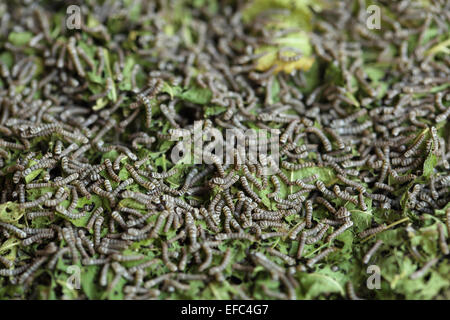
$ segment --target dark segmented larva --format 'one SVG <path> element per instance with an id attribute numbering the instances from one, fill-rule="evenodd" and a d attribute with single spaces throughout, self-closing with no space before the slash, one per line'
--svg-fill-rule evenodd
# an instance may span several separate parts
<path id="1" fill-rule="evenodd" d="M 285 261 L 288 265 L 293 265 L 296 263 L 295 259 L 279 251 L 272 248 L 268 248 L 267 251 L 271 254 L 280 258 Z"/>
<path id="2" fill-rule="evenodd" d="M 281 166 L 286 169 L 289 170 L 300 170 L 306 168 L 316 167 L 317 165 L 316 163 L 312 162 L 294 163 L 289 162 L 285 161 L 282 161 Z"/>
<path id="3" fill-rule="evenodd" d="M 24 246 L 28 246 L 42 239 L 47 239 L 52 238 L 54 237 L 54 233 L 53 229 L 48 231 L 38 233 L 23 240 L 22 239 L 22 243 Z"/>
<path id="4" fill-rule="evenodd" d="M 93 185 L 92 187 L 92 191 L 96 194 L 100 196 L 104 197 L 108 199 L 111 206 L 112 207 L 114 207 L 116 203 L 116 200 L 112 192 L 109 192 L 102 189 L 98 186 L 97 185 Z"/>
<path id="5" fill-rule="evenodd" d="M 25 177 L 31 173 L 33 171 L 44 168 L 51 168 L 55 166 L 57 162 L 56 160 L 52 159 L 41 159 L 38 163 L 22 171 L 22 176 Z"/>
<path id="6" fill-rule="evenodd" d="M 170 261 L 168 255 L 168 246 L 167 244 L 163 242 L 162 245 L 162 257 L 163 261 L 166 266 L 171 272 L 175 272 L 178 270 L 177 265 Z"/>
<path id="7" fill-rule="evenodd" d="M 305 228 L 306 224 L 305 220 L 293 228 L 289 233 L 289 237 L 291 240 L 295 240 L 296 239 L 298 234 Z"/>
<path id="8" fill-rule="evenodd" d="M 305 217 L 306 227 L 309 228 L 312 226 L 312 221 L 313 207 L 312 202 L 311 200 L 307 200 L 305 203 L 305 211 L 306 209 Z"/>
<path id="9" fill-rule="evenodd" d="M 331 143 L 324 133 L 319 129 L 311 126 L 312 127 L 307 127 L 305 130 L 305 132 L 312 133 L 316 134 L 318 136 L 322 143 L 326 152 L 330 152 L 332 151 L 332 147 Z"/>
<path id="10" fill-rule="evenodd" d="M 83 259 L 85 259 L 89 258 L 89 256 L 85 250 L 83 243 L 80 237 L 76 237 L 76 243 L 75 241 L 76 247 L 81 254 Z"/>
<path id="11" fill-rule="evenodd" d="M 111 218 L 119 224 L 122 228 L 127 229 L 128 227 L 123 218 L 117 211 L 113 211 L 111 214 Z"/>
<path id="12" fill-rule="evenodd" d="M 94 225 L 94 246 L 97 247 L 100 245 L 101 232 L 101 228 L 104 221 L 104 219 L 102 216 L 98 216 L 95 220 Z"/>
<path id="13" fill-rule="evenodd" d="M 53 184 L 55 187 L 59 187 L 65 185 L 66 185 L 75 180 L 78 179 L 79 175 L 78 173 L 74 173 L 70 175 L 63 179 L 59 180 L 55 182 L 53 182 Z"/>
<path id="14" fill-rule="evenodd" d="M 0 269 L 0 276 L 13 276 L 18 275 L 22 273 L 30 267 L 31 266 L 27 264 L 13 269 Z"/>
<path id="15" fill-rule="evenodd" d="M 12 268 L 14 265 L 14 263 L 10 260 L 0 255 L 0 263 L 1 263 L 7 267 L 8 268 Z M 1 270 L 3 269 L 0 269 L 0 276 L 1 274 Z"/>
<path id="16" fill-rule="evenodd" d="M 130 164 L 125 164 L 125 166 L 127 170 L 131 175 L 135 182 L 139 184 L 148 190 L 152 190 L 156 188 L 156 186 L 153 182 L 144 180 L 143 178 L 139 176 L 139 175 Z"/>
<path id="17" fill-rule="evenodd" d="M 336 214 L 336 210 L 330 202 L 329 202 L 325 199 L 321 197 L 316 197 L 315 200 L 316 202 L 321 204 L 325 206 L 329 212 L 333 213 L 331 214 Z"/>
<path id="18" fill-rule="evenodd" d="M 169 215 L 169 213 L 168 211 L 164 211 L 160 213 L 150 235 L 151 238 L 155 238 L 157 237 L 159 232 L 163 225 L 166 221 L 166 219 Z"/>
<path id="19" fill-rule="evenodd" d="M 114 171 L 112 165 L 111 160 L 107 158 L 108 159 L 105 159 L 104 163 L 106 167 L 108 174 L 114 181 L 119 182 L 121 181 L 119 177 Z"/>
<path id="20" fill-rule="evenodd" d="M 88 230 L 93 228 L 95 221 L 100 215 L 104 210 L 104 208 L 102 207 L 98 207 L 93 213 L 90 218 L 87 224 L 86 223 L 86 227 Z"/>
<path id="21" fill-rule="evenodd" d="M 0 227 L 1 227 L 15 234 L 21 239 L 23 239 L 27 237 L 27 233 L 15 226 L 11 224 L 3 222 L 0 222 Z"/>
<path id="22" fill-rule="evenodd" d="M 317 235 L 307 238 L 305 243 L 308 244 L 313 244 L 321 240 L 329 228 L 329 225 L 323 225 L 323 226 L 317 234 Z"/>
<path id="23" fill-rule="evenodd" d="M 79 59 L 77 51 L 75 45 L 75 37 L 70 37 L 69 40 L 68 44 L 65 46 L 71 58 L 77 72 L 80 77 L 84 78 L 85 76 L 85 72 Z"/>
<path id="24" fill-rule="evenodd" d="M 256 202 L 259 203 L 261 202 L 261 198 L 251 189 L 245 176 L 241 176 L 240 179 L 242 186 L 247 194 Z"/>
<path id="25" fill-rule="evenodd" d="M 201 265 L 200 265 L 198 270 L 201 272 L 207 269 L 210 265 L 212 261 L 213 256 L 212 251 L 210 247 L 203 243 L 202 246 L 202 248 L 206 255 L 204 260 Z"/>
<path id="26" fill-rule="evenodd" d="M 363 193 L 359 193 L 358 195 L 358 199 L 359 205 L 362 211 L 367 211 L 368 209 L 368 208 L 364 200 L 365 200 L 364 197 Z"/>
<path id="27" fill-rule="evenodd" d="M 327 189 L 325 185 L 322 181 L 318 180 L 316 181 L 316 185 L 320 192 L 324 194 L 324 196 L 325 196 L 330 199 L 335 199 L 336 197 L 336 195 L 334 193 Z"/>
<path id="28" fill-rule="evenodd" d="M 341 191 L 340 187 L 338 185 L 334 185 L 333 188 L 333 190 L 336 196 L 342 199 L 353 203 L 356 205 L 358 204 L 358 200 L 354 198 L 349 194 L 345 191 Z"/>
<path id="29" fill-rule="evenodd" d="M 30 266 L 28 266 L 24 273 L 20 276 L 18 280 L 18 284 L 23 284 L 31 277 L 33 273 L 35 273 L 42 264 L 46 262 L 48 258 L 47 256 L 43 256 L 36 259 L 32 262 Z"/>
<path id="30" fill-rule="evenodd" d="M 255 239 L 252 235 L 245 233 L 220 233 L 215 235 L 216 240 L 233 240 L 237 239 L 248 240 L 252 242 L 256 240 Z"/>
<path id="31" fill-rule="evenodd" d="M 224 254 L 223 259 L 220 265 L 213 267 L 209 269 L 209 274 L 212 275 L 216 275 L 217 278 L 222 279 L 223 279 L 223 275 L 221 275 L 221 274 L 230 263 L 231 262 L 232 254 L 232 250 L 229 248 L 227 248 Z"/>
<path id="32" fill-rule="evenodd" d="M 303 234 L 300 236 L 300 240 L 298 245 L 297 254 L 297 259 L 300 259 L 302 257 L 304 248 L 305 248 L 306 240 L 306 236 L 307 235 Z"/>
<path id="33" fill-rule="evenodd" d="M 371 235 L 376 234 L 380 232 L 381 232 L 386 229 L 386 225 L 384 224 L 378 226 L 373 228 L 367 229 L 359 233 L 358 235 L 360 238 L 364 238 Z"/>
<path id="34" fill-rule="evenodd" d="M 28 219 L 32 220 L 33 219 L 40 217 L 47 217 L 51 218 L 54 216 L 54 212 L 52 211 L 32 211 L 34 212 L 29 212 L 26 214 Z"/>
<path id="35" fill-rule="evenodd" d="M 288 234 L 285 232 L 270 232 L 268 233 L 262 234 L 260 237 L 261 240 L 265 240 L 274 237 L 284 237 Z"/>
<path id="36" fill-rule="evenodd" d="M 259 190 L 262 190 L 263 188 L 262 184 L 251 174 L 247 165 L 244 165 L 242 166 L 245 177 Z"/>
<path id="37" fill-rule="evenodd" d="M 59 258 L 63 256 L 65 254 L 69 252 L 70 252 L 69 248 L 65 247 L 60 249 L 59 249 L 48 262 L 47 265 L 48 268 L 50 269 L 54 269 Z"/>
<path id="38" fill-rule="evenodd" d="M 62 234 L 63 238 L 66 242 L 69 248 L 70 253 L 72 257 L 72 260 L 73 264 L 77 264 L 78 260 L 78 251 L 76 248 L 76 238 L 72 228 L 70 227 L 64 227 L 66 228 L 62 228 Z"/>
<path id="39" fill-rule="evenodd" d="M 103 265 L 109 262 L 109 259 L 105 258 L 97 258 L 99 259 L 93 258 L 86 258 L 82 259 L 82 264 L 86 266 L 95 265 Z"/>
<path id="40" fill-rule="evenodd" d="M 364 186 L 352 180 L 351 180 L 340 174 L 336 175 L 336 177 L 344 183 L 353 187 L 361 193 L 365 193 L 366 191 L 366 190 Z"/>
<path id="41" fill-rule="evenodd" d="M 311 268 L 315 264 L 324 258 L 329 254 L 338 250 L 338 249 L 334 247 L 330 247 L 322 251 L 317 255 L 313 258 L 308 259 L 306 263 L 307 266 Z"/>
<path id="42" fill-rule="evenodd" d="M 410 148 L 402 155 L 406 158 L 408 158 L 416 154 L 417 154 L 419 148 L 425 139 L 426 135 L 425 134 L 421 134 L 423 135 L 420 135 L 416 142 L 411 145 Z"/>
<path id="43" fill-rule="evenodd" d="M 127 188 L 129 186 L 134 182 L 134 179 L 132 178 L 128 178 L 122 182 L 112 191 L 112 195 L 115 197 L 123 190 Z"/>

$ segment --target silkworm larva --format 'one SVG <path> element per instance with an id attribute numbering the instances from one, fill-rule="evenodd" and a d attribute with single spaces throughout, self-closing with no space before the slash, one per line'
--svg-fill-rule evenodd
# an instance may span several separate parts
<path id="1" fill-rule="evenodd" d="M 232 250 L 229 248 L 227 248 L 224 254 L 223 260 L 222 261 L 220 265 L 213 267 L 209 269 L 209 274 L 211 275 L 223 272 L 227 266 L 228 266 L 231 261 L 232 255 Z"/>
<path id="2" fill-rule="evenodd" d="M 338 249 L 334 247 L 330 247 L 324 250 L 313 258 L 309 259 L 308 260 L 306 264 L 307 266 L 311 268 L 311 267 L 329 254 L 338 250 Z"/>
<path id="3" fill-rule="evenodd" d="M 22 241 L 22 243 L 24 246 L 28 246 L 42 239 L 47 239 L 52 238 L 54 237 L 54 233 L 53 230 L 49 230 L 51 231 L 39 233 L 27 238 Z"/>
<path id="4" fill-rule="evenodd" d="M 34 260 L 32 263 L 20 277 L 19 276 L 18 283 L 20 284 L 24 284 L 27 279 L 32 276 L 33 273 L 37 271 L 40 266 L 46 261 L 47 261 L 48 257 L 46 256 L 42 257 L 40 257 Z"/>
<path id="5" fill-rule="evenodd" d="M 356 295 L 352 282 L 350 281 L 349 280 L 346 284 L 346 290 L 348 297 L 352 300 L 362 300 Z"/>
<path id="6" fill-rule="evenodd" d="M 364 256 L 363 258 L 363 262 L 364 264 L 368 264 L 370 260 L 373 255 L 379 248 L 383 243 L 383 241 L 381 240 L 377 240 L 375 244 L 369 250 Z"/>
<path id="7" fill-rule="evenodd" d="M 333 188 L 333 190 L 336 196 L 342 199 L 353 203 L 356 205 L 358 204 L 358 200 L 354 198 L 349 194 L 345 191 L 341 191 L 340 187 L 338 185 L 334 185 Z"/>
<path id="8" fill-rule="evenodd" d="M 99 282 L 102 287 L 106 287 L 107 285 L 107 276 L 110 266 L 110 264 L 109 263 L 105 263 L 101 270 L 100 278 Z"/>
<path id="9" fill-rule="evenodd" d="M 289 237 L 291 240 L 295 240 L 296 239 L 298 234 L 305 228 L 306 224 L 305 220 L 292 229 L 289 233 Z"/>
<path id="10" fill-rule="evenodd" d="M 22 273 L 29 268 L 30 265 L 27 264 L 13 269 L 0 269 L 0 276 L 13 276 L 18 275 Z"/>
<path id="11" fill-rule="evenodd" d="M 213 258 L 212 252 L 210 247 L 204 244 L 202 244 L 202 248 L 206 255 L 204 260 L 202 264 L 199 267 L 199 271 L 201 272 L 207 269 L 210 265 L 212 261 L 212 256 Z"/>
<path id="12" fill-rule="evenodd" d="M 358 235 L 360 238 L 364 238 L 371 235 L 376 234 L 386 229 L 386 225 L 384 224 L 378 226 L 373 228 L 367 229 L 359 233 Z"/>
<path id="13" fill-rule="evenodd" d="M 315 200 L 316 202 L 321 204 L 325 206 L 330 213 L 335 214 L 336 214 L 336 210 L 332 205 L 332 204 L 325 199 L 321 197 L 317 197 Z"/>
<path id="14" fill-rule="evenodd" d="M 27 237 L 27 233 L 15 226 L 11 224 L 3 222 L 0 222 L 0 227 L 2 227 L 7 230 L 12 232 L 17 235 L 20 239 L 23 239 Z"/>
<path id="15" fill-rule="evenodd" d="M 443 225 L 439 223 L 438 226 L 439 239 L 439 243 L 441 250 L 444 255 L 448 255 L 450 251 L 446 241 L 445 233 Z"/>
<path id="16" fill-rule="evenodd" d="M 102 216 L 100 216 L 96 218 L 94 224 L 94 243 L 95 247 L 98 247 L 100 244 L 101 233 L 101 229 L 104 219 Z"/>
<path id="17" fill-rule="evenodd" d="M 294 261 L 296 260 L 291 257 L 279 251 L 269 247 L 267 251 L 271 254 L 280 258 L 285 261 L 288 265 L 293 265 L 297 262 Z"/>
<path id="18" fill-rule="evenodd" d="M 429 269 L 435 265 L 439 260 L 439 258 L 435 258 L 425 263 L 425 265 L 424 266 L 410 275 L 410 279 L 414 280 L 422 277 L 427 273 Z"/>
<path id="19" fill-rule="evenodd" d="M 306 244 L 312 244 L 316 243 L 321 240 L 329 228 L 329 225 L 323 225 L 323 226 L 317 234 L 316 236 L 310 237 L 306 239 Z"/>

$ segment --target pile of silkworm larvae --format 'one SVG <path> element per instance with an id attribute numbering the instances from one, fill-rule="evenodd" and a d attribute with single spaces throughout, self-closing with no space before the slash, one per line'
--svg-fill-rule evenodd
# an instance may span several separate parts
<path id="1" fill-rule="evenodd" d="M 356 247 L 365 239 L 370 246 L 355 263 L 367 264 L 390 246 L 375 237 L 389 227 L 388 223 L 373 223 L 357 231 L 352 212 L 372 210 L 381 220 L 393 215 L 398 220 L 407 217 L 410 229 L 421 222 L 421 217 L 443 209 L 450 200 L 450 104 L 450 55 L 434 54 L 441 35 L 449 33 L 449 1 L 430 1 L 427 7 L 411 1 L 379 1 L 397 17 L 381 14 L 382 32 L 366 28 L 365 1 L 337 1 L 312 17 L 313 30 L 308 34 L 313 50 L 311 55 L 319 67 L 319 82 L 307 93 L 306 71 L 278 72 L 276 64 L 260 72 L 256 64 L 266 53 L 256 50 L 262 46 L 278 46 L 278 62 L 294 62 L 304 57 L 300 50 L 275 43 L 274 39 L 299 31 L 295 28 L 271 30 L 267 25 L 289 13 L 289 9 L 263 11 L 250 23 L 244 23 L 241 15 L 247 4 L 240 1 L 218 1 L 216 11 L 189 6 L 190 19 L 181 26 L 168 18 L 178 1 L 139 1 L 139 17 L 131 19 L 127 6 L 120 1 L 79 3 L 83 22 L 80 30 L 69 30 L 64 26 L 66 5 L 56 8 L 24 0 L 1 4 L 0 33 L 0 183 L 1 187 L 0 248 L 6 243 L 15 248 L 13 259 L 7 250 L 0 251 L 0 280 L 3 285 L 23 286 L 27 297 L 36 297 L 37 284 L 46 285 L 58 264 L 97 268 L 94 283 L 109 292 L 121 281 L 124 299 L 169 298 L 171 293 L 189 291 L 191 281 L 220 286 L 225 281 L 232 283 L 239 272 L 250 283 L 255 272 L 278 283 L 277 290 L 262 284 L 236 289 L 233 298 L 298 299 L 301 275 L 315 272 L 319 266 L 342 251 L 340 235 L 351 232 Z M 272 175 L 262 175 L 262 166 L 244 160 L 226 166 L 213 156 L 209 164 L 176 165 L 170 162 L 170 149 L 161 148 L 175 128 L 192 130 L 195 120 L 203 120 L 203 134 L 213 129 L 277 128 L 279 133 L 280 166 Z M 170 93 L 169 87 L 192 88 L 211 91 L 210 105 L 221 107 L 224 112 L 206 116 L 202 105 Z M 426 263 L 410 277 L 417 278 L 435 265 L 448 262 L 447 238 L 450 210 L 445 211 L 438 229 L 442 256 Z M 366 73 L 366 62 L 390 65 L 382 79 L 376 84 Z M 348 298 L 365 297 L 351 281 L 346 284 Z M 302 175 L 302 179 L 292 179 L 297 172 L 315 172 L 329 172 L 334 178 L 326 180 L 321 174 Z M 339 80 L 329 78 L 323 65 L 343 72 Z M 10 41 L 12 35 L 23 32 L 31 36 L 21 43 Z M 162 165 L 151 155 L 160 153 L 168 160 Z M 417 48 L 408 47 L 410 37 L 419 37 Z M 97 23 L 86 23 L 87 14 L 95 15 Z M 143 63 L 127 64 L 130 54 Z M 110 21 L 125 21 L 112 30 Z M 246 254 L 235 257 L 242 243 Z M 127 76 L 131 87 L 122 86 Z M 175 175 L 184 182 L 175 185 Z M 286 243 L 288 252 L 277 247 Z M 79 298 L 86 298 L 81 287 Z M 144 254 L 135 248 L 147 248 Z M 432 26 L 435 33 L 425 33 Z"/>

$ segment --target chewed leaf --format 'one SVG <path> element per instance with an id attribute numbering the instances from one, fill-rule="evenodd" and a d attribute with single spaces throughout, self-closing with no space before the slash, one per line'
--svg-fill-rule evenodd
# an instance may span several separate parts
<path id="1" fill-rule="evenodd" d="M 21 46 L 26 44 L 30 41 L 33 36 L 34 35 L 30 32 L 11 32 L 8 37 L 9 42 L 16 46 Z"/>
<path id="2" fill-rule="evenodd" d="M 311 29 L 311 20 L 312 14 L 310 7 L 314 7 L 314 10 L 319 11 L 324 5 L 324 1 L 302 0 L 254 0 L 249 2 L 243 12 L 243 19 L 245 22 L 249 22 L 263 14 L 269 15 L 280 27 L 293 26 L 298 26 L 307 29 Z"/>
<path id="3" fill-rule="evenodd" d="M 201 104 L 205 104 L 211 101 L 212 96 L 212 92 L 208 89 L 198 88 L 192 88 L 188 90 L 179 94 L 179 97 L 184 100 L 194 103 Z"/>
<path id="4" fill-rule="evenodd" d="M 344 288 L 340 283 L 330 276 L 318 273 L 307 274 L 305 273 L 301 273 L 298 278 L 303 290 L 305 293 L 305 299 L 312 299 L 317 297 L 325 293 L 339 293 L 344 296 Z"/>
<path id="5" fill-rule="evenodd" d="M 20 208 L 18 203 L 7 201 L 9 202 L 3 203 L 5 204 L 0 204 L 0 220 L 1 222 L 12 223 L 16 222 L 22 217 L 24 213 L 24 209 Z"/>
<path id="6" fill-rule="evenodd" d="M 314 58 L 309 56 L 311 53 L 311 47 L 308 36 L 305 32 L 296 32 L 286 37 L 274 40 L 274 45 L 268 46 L 261 46 L 255 51 L 258 53 L 267 53 L 259 58 L 256 66 L 256 70 L 261 71 L 265 71 L 271 68 L 275 65 L 274 73 L 282 72 L 289 73 L 295 70 L 309 70 L 312 66 L 314 62 Z M 293 48 L 300 51 L 302 55 L 301 58 L 295 61 L 288 61 L 280 60 L 278 53 L 281 48 Z"/>

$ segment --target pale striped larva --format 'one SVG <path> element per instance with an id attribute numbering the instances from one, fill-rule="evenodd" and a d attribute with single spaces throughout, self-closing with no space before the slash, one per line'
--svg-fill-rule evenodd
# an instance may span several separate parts
<path id="1" fill-rule="evenodd" d="M 27 233 L 15 226 L 11 224 L 3 222 L 0 222 L 0 227 L 1 227 L 15 234 L 21 239 L 23 239 L 27 237 Z"/>
<path id="2" fill-rule="evenodd" d="M 368 251 L 364 256 L 363 258 L 363 262 L 364 264 L 368 264 L 370 260 L 374 254 L 379 248 L 383 243 L 383 241 L 381 240 L 377 240 L 375 243 Z"/>
<path id="3" fill-rule="evenodd" d="M 430 268 L 434 266 L 439 260 L 439 258 L 435 258 L 431 260 L 424 264 L 424 266 L 410 275 L 410 279 L 414 280 L 422 277 L 428 272 Z"/>
<path id="4" fill-rule="evenodd" d="M 41 232 L 33 235 L 21 241 L 24 246 L 28 246 L 43 239 L 49 239 L 54 237 L 54 231 L 50 229 L 49 231 Z"/>
<path id="5" fill-rule="evenodd" d="M 351 281 L 348 281 L 346 284 L 346 288 L 347 296 L 352 300 L 361 300 L 356 294 L 354 288 L 354 287 Z"/>
<path id="6" fill-rule="evenodd" d="M 438 225 L 439 243 L 439 245 L 441 250 L 444 255 L 448 255 L 450 251 L 449 252 L 449 248 L 447 244 L 444 227 L 443 226 L 440 222 Z"/>

